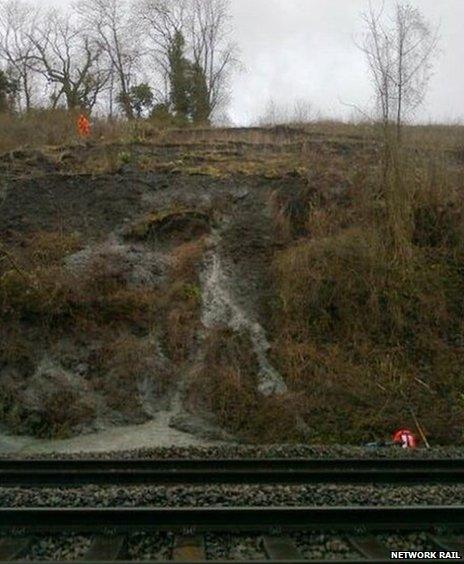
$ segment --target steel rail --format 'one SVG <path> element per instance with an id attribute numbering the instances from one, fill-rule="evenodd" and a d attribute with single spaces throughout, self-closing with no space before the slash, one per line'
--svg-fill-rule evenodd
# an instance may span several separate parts
<path id="1" fill-rule="evenodd" d="M 43 486 L 52 485 L 67 486 L 83 484 L 122 484 L 231 483 L 282 483 L 286 484 L 335 482 L 342 483 L 397 483 L 464 482 L 464 459 L 458 459 L 312 459 L 263 459 L 199 460 L 154 460 L 146 459 L 124 460 L 99 459 L 81 460 L 17 460 L 5 459 L 0 461 L 0 486 Z"/>
<path id="2" fill-rule="evenodd" d="M 0 530 L 25 530 L 36 533 L 63 531 L 76 532 L 116 531 L 147 530 L 203 532 L 209 531 L 232 532 L 254 531 L 277 532 L 295 530 L 352 530 L 360 532 L 386 530 L 414 530 L 421 529 L 430 530 L 436 527 L 450 527 L 454 529 L 464 528 L 464 506 L 396 506 L 380 507 L 373 506 L 325 507 L 270 507 L 246 508 L 228 507 L 202 508 L 22 508 L 0 508 Z"/>
<path id="3" fill-rule="evenodd" d="M 169 468 L 173 466 L 181 468 L 239 468 L 253 466 L 264 468 L 270 464 L 275 467 L 287 468 L 288 466 L 300 468 L 350 468 L 354 467 L 381 468 L 400 468 L 404 467 L 415 468 L 464 468 L 464 458 L 315 458 L 311 459 L 305 458 L 230 458 L 226 459 L 184 458 L 177 459 L 173 458 L 160 459 L 140 458 L 121 459 L 113 458 L 79 458 L 75 459 L 55 458 L 50 459 L 40 458 L 36 459 L 32 458 L 0 458 L 0 469 L 26 468 L 31 464 L 38 468 L 46 469 L 58 466 L 71 468 L 77 465 L 88 468 L 126 468 L 127 466 Z"/>

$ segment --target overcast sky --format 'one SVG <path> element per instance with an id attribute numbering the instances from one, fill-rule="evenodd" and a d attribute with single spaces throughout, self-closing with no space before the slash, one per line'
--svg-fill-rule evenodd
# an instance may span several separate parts
<path id="1" fill-rule="evenodd" d="M 367 5 L 367 0 L 230 0 L 235 30 L 235 39 L 240 49 L 240 56 L 244 69 L 234 77 L 232 98 L 229 113 L 235 124 L 248 124 L 264 112 L 267 100 L 272 99 L 278 104 L 291 105 L 294 100 L 306 100 L 319 112 L 328 117 L 350 117 L 353 111 L 347 105 L 351 104 L 363 106 L 369 102 L 371 92 L 365 62 L 354 41 L 362 32 L 360 16 Z M 437 59 L 427 99 L 417 115 L 419 120 L 452 121 L 464 119 L 464 0 L 411 0 L 410 3 L 419 8 L 428 20 L 440 25 L 441 53 Z M 37 4 L 67 5 L 70 0 L 37 0 Z M 372 0 L 374 5 L 380 5 L 380 0 Z M 395 0 L 385 0 L 387 5 Z"/>

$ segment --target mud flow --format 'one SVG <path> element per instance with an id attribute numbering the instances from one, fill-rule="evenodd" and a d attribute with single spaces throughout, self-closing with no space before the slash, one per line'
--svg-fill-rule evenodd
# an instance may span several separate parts
<path id="1" fill-rule="evenodd" d="M 199 445 L 230 441 L 267 443 L 363 443 L 385 440 L 398 425 L 418 430 L 437 444 L 462 441 L 462 362 L 463 226 L 462 167 L 457 147 L 438 153 L 412 139 L 398 162 L 402 174 L 387 167 L 377 133 L 366 126 L 318 124 L 307 128 L 145 131 L 144 138 L 123 142 L 94 142 L 11 151 L 0 156 L 0 451 L 95 450 L 171 445 Z"/>
<path id="2" fill-rule="evenodd" d="M 223 340 L 226 348 L 239 350 L 238 369 L 244 371 L 256 398 L 285 394 L 287 386 L 269 356 L 269 304 L 273 291 L 270 274 L 272 258 L 278 244 L 272 218 L 271 199 L 277 181 L 235 175 L 219 178 L 203 175 L 140 171 L 127 167 L 105 174 L 66 173 L 66 162 L 81 162 L 80 149 L 53 165 L 40 153 L 13 154 L 3 165 L 8 174 L 0 208 L 4 321 L 1 326 L 0 413 L 3 432 L 0 447 L 3 451 L 57 449 L 96 450 L 134 446 L 207 443 L 235 438 L 218 420 L 205 388 L 211 380 L 210 370 L 222 371 L 231 351 L 211 364 L 211 351 Z"/>

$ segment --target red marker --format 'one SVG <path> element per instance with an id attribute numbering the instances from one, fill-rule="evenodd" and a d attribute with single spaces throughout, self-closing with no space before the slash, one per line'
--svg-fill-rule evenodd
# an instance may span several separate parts
<path id="1" fill-rule="evenodd" d="M 77 119 L 77 123 L 76 121 L 78 132 L 81 137 L 85 137 L 90 135 L 90 124 L 89 120 L 84 116 L 86 115 L 81 114 Z"/>
<path id="2" fill-rule="evenodd" d="M 392 439 L 394 443 L 399 445 L 403 448 L 416 448 L 416 438 L 410 430 L 406 429 L 400 429 L 393 433 Z"/>

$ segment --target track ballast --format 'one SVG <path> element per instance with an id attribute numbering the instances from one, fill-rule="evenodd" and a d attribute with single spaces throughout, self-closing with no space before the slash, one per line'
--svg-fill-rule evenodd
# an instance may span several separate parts
<path id="1" fill-rule="evenodd" d="M 345 564 L 389 562 L 390 548 L 378 540 L 377 534 L 393 531 L 404 533 L 421 530 L 436 551 L 464 551 L 464 546 L 453 534 L 464 529 L 464 506 L 357 506 L 237 507 L 77 507 L 24 507 L 0 508 L 0 561 L 17 561 L 23 559 L 37 535 L 91 535 L 90 545 L 84 556 L 85 561 L 102 562 L 127 561 L 127 540 L 131 534 L 169 532 L 175 539 L 171 557 L 173 561 L 196 562 L 215 562 L 206 558 L 203 539 L 205 534 L 259 535 L 266 558 L 276 563 L 323 562 L 304 559 L 292 540 L 294 533 L 319 532 L 336 533 L 348 543 L 359 557 L 342 559 Z M 345 483 L 464 483 L 464 459 L 422 459 L 319 459 L 147 460 L 4 460 L 0 461 L 0 482 L 2 486 L 50 487 L 77 486 L 84 484 L 139 484 L 147 486 L 154 484 L 260 483 L 264 484 Z M 451 561 L 434 558 L 423 562 Z M 329 560 L 334 564 L 339 560 Z"/>

